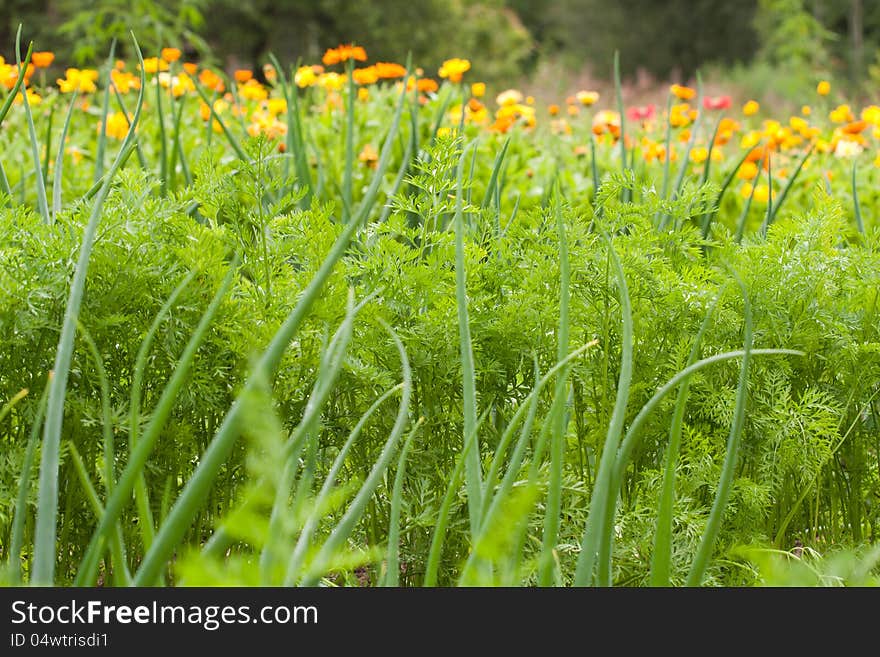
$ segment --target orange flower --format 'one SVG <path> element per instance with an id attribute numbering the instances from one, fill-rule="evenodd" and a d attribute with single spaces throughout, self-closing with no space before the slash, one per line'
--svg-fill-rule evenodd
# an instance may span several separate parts
<path id="1" fill-rule="evenodd" d="M 452 82 L 460 82 L 464 73 L 471 69 L 471 64 L 468 59 L 454 58 L 444 61 L 440 68 L 438 73 L 441 78 L 448 79 Z"/>
<path id="2" fill-rule="evenodd" d="M 169 63 L 179 60 L 182 54 L 181 50 L 177 48 L 163 48 L 161 51 L 161 59 Z"/>
<path id="3" fill-rule="evenodd" d="M 560 109 L 559 105 L 555 104 L 552 104 L 548 106 L 548 111 L 551 116 L 555 116 L 559 114 Z"/>
<path id="4" fill-rule="evenodd" d="M 358 159 L 370 168 L 376 168 L 378 161 L 378 153 L 370 144 L 366 144 L 358 156 Z"/>
<path id="5" fill-rule="evenodd" d="M 343 44 L 334 49 L 328 49 L 323 56 L 322 60 L 325 65 L 331 65 L 344 62 L 349 60 L 366 61 L 367 57 L 364 48 L 350 44 Z"/>
<path id="6" fill-rule="evenodd" d="M 670 92 L 680 100 L 690 100 L 696 97 L 697 93 L 693 88 L 688 87 L 676 84 L 670 86 Z"/>
<path id="7" fill-rule="evenodd" d="M 868 122 L 864 120 L 860 120 L 851 122 L 841 128 L 842 131 L 847 134 L 858 134 L 865 130 L 868 126 Z"/>
<path id="8" fill-rule="evenodd" d="M 215 73 L 209 69 L 203 69 L 200 73 L 198 77 L 201 84 L 209 89 L 218 93 L 222 93 L 225 89 L 225 85 L 222 79 Z"/>
<path id="9" fill-rule="evenodd" d="M 395 79 L 404 77 L 406 75 L 407 71 L 405 67 L 397 63 L 379 62 L 374 65 L 377 74 L 379 79 Z"/>
<path id="10" fill-rule="evenodd" d="M 352 73 L 355 82 L 360 85 L 367 85 L 376 83 L 380 76 L 377 66 L 371 66 L 369 67 L 354 69 Z"/>
<path id="11" fill-rule="evenodd" d="M 238 70 L 234 71 L 234 78 L 237 82 L 242 84 L 247 82 L 253 78 L 253 73 L 251 70 L 243 69 Z"/>
<path id="12" fill-rule="evenodd" d="M 46 68 L 51 65 L 55 57 L 54 53 L 47 51 L 43 51 L 39 52 L 34 52 L 32 55 L 31 61 L 36 68 Z"/>
<path id="13" fill-rule="evenodd" d="M 190 62 L 187 62 L 182 65 L 185 72 L 193 77 L 197 73 L 198 69 L 198 64 Z"/>
<path id="14" fill-rule="evenodd" d="M 426 93 L 432 93 L 436 92 L 439 88 L 438 83 L 434 80 L 430 78 L 420 78 L 416 83 L 416 87 L 419 92 Z"/>

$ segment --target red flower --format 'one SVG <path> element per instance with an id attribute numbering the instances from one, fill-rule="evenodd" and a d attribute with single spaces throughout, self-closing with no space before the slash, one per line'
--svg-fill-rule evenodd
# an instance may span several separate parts
<path id="1" fill-rule="evenodd" d="M 627 118 L 631 121 L 645 121 L 649 120 L 655 116 L 655 105 L 650 104 L 646 106 L 628 108 L 626 114 Z"/>
<path id="2" fill-rule="evenodd" d="M 703 101 L 704 108 L 710 110 L 720 110 L 729 108 L 732 104 L 732 100 L 730 96 L 724 95 L 725 96 L 711 97 L 705 97 Z"/>

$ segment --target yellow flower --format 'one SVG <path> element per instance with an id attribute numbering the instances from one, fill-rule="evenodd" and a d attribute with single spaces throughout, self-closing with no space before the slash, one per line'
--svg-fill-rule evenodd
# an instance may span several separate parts
<path id="1" fill-rule="evenodd" d="M 267 109 L 271 115 L 276 115 L 283 114 L 287 112 L 287 103 L 285 99 L 281 98 L 273 98 L 268 101 L 267 105 Z"/>
<path id="2" fill-rule="evenodd" d="M 448 79 L 452 82 L 460 82 L 464 73 L 471 69 L 471 63 L 468 59 L 454 58 L 444 61 L 439 70 L 438 73 L 441 78 Z"/>
<path id="3" fill-rule="evenodd" d="M 842 104 L 837 107 L 829 113 L 830 120 L 835 123 L 846 123 L 853 120 L 854 117 L 851 111 L 850 105 Z"/>
<path id="4" fill-rule="evenodd" d="M 745 161 L 736 174 L 738 178 L 744 180 L 753 180 L 759 173 L 758 167 L 753 161 Z"/>
<path id="5" fill-rule="evenodd" d="M 39 105 L 42 101 L 42 99 L 37 93 L 30 89 L 27 89 L 27 98 L 29 105 L 34 106 Z M 14 100 L 15 104 L 22 104 L 24 99 L 21 92 L 18 92 Z"/>
<path id="6" fill-rule="evenodd" d="M 239 92 L 242 98 L 249 100 L 261 101 L 266 99 L 268 96 L 268 92 L 256 79 L 250 79 L 247 83 L 239 87 Z"/>
<path id="7" fill-rule="evenodd" d="M 863 108 L 861 115 L 861 119 L 874 126 L 880 126 L 880 106 L 874 105 Z"/>
<path id="8" fill-rule="evenodd" d="M 346 81 L 345 77 L 334 72 L 326 73 L 320 75 L 317 81 L 323 88 L 329 91 L 337 91 L 341 89 L 345 86 Z"/>
<path id="9" fill-rule="evenodd" d="M 580 90 L 575 95 L 576 100 L 583 106 L 590 106 L 599 100 L 600 96 L 598 92 L 592 91 Z"/>
<path id="10" fill-rule="evenodd" d="M 140 86 L 140 78 L 132 74 L 118 70 L 114 68 L 110 73 L 114 87 L 122 94 L 126 94 L 133 89 L 138 89 Z"/>
<path id="11" fill-rule="evenodd" d="M 471 85 L 471 93 L 473 97 L 479 98 L 484 97 L 486 90 L 486 84 L 482 82 L 478 82 Z"/>
<path id="12" fill-rule="evenodd" d="M 154 57 L 144 59 L 144 69 L 145 73 L 155 73 L 159 71 L 167 71 L 169 68 L 167 61 Z"/>
<path id="13" fill-rule="evenodd" d="M 294 76 L 294 80 L 298 87 L 305 88 L 314 85 L 318 80 L 318 76 L 313 66 L 300 66 L 297 70 Z"/>
<path id="14" fill-rule="evenodd" d="M 98 71 L 91 69 L 85 69 L 67 68 L 65 79 L 58 79 L 57 82 L 62 93 L 70 93 L 76 90 L 82 93 L 94 93 L 97 89 L 95 83 L 98 78 Z"/>
<path id="15" fill-rule="evenodd" d="M 699 164 L 705 162 L 708 157 L 708 149 L 704 147 L 696 147 L 691 150 L 690 157 L 691 161 Z"/>
<path id="16" fill-rule="evenodd" d="M 107 136 L 119 140 L 123 140 L 127 135 L 129 128 L 129 122 L 125 115 L 120 111 L 108 114 L 107 119 L 106 131 Z M 100 133 L 101 128 L 100 121 L 97 130 Z"/>
<path id="17" fill-rule="evenodd" d="M 369 91 L 366 87 L 362 87 L 358 89 L 357 98 L 362 102 L 367 102 L 369 98 Z"/>
<path id="18" fill-rule="evenodd" d="M 812 112 L 811 106 L 807 105 L 803 105 L 801 109 L 801 114 L 804 116 L 810 116 Z"/>
<path id="19" fill-rule="evenodd" d="M 743 114 L 746 116 L 752 116 L 758 113 L 760 108 L 759 103 L 753 100 L 749 100 L 743 107 Z"/>
<path id="20" fill-rule="evenodd" d="M 195 85 L 191 78 L 187 74 L 182 74 L 173 78 L 171 87 L 173 96 L 175 97 L 179 97 L 191 91 L 195 91 Z"/>
<path id="21" fill-rule="evenodd" d="M 818 94 L 822 96 L 826 96 L 830 93 L 831 89 L 830 82 L 826 81 L 827 80 L 823 80 L 818 83 L 816 90 Z"/>
<path id="22" fill-rule="evenodd" d="M 769 187 L 765 184 L 760 184 L 753 188 L 752 184 L 748 183 L 744 183 L 740 189 L 740 193 L 743 198 L 748 198 L 752 195 L 753 200 L 759 203 L 766 203 L 769 199 Z"/>

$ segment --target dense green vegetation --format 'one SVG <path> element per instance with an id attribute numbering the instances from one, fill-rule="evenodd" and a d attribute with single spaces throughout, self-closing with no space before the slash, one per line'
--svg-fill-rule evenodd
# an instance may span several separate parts
<path id="1" fill-rule="evenodd" d="M 355 86 L 298 88 L 281 69 L 268 97 L 285 101 L 279 134 L 249 130 L 269 101 L 232 97 L 200 119 L 197 106 L 213 93 L 200 83 L 179 96 L 141 72 L 140 90 L 112 93 L 106 84 L 111 57 L 85 109 L 73 95 L 46 90 L 38 105 L 6 103 L 2 127 L 4 193 L 0 193 L 0 537 L 4 582 L 75 584 L 478 584 L 715 585 L 876 583 L 880 524 L 880 237 L 873 146 L 846 157 L 810 142 L 770 148 L 769 200 L 728 186 L 752 147 L 696 162 L 690 155 L 698 138 L 714 146 L 714 119 L 691 124 L 693 139 L 671 141 L 678 161 L 649 160 L 641 122 L 624 120 L 604 133 L 586 119 L 558 132 L 545 119 L 530 128 L 526 110 L 507 130 L 491 129 L 449 111 L 471 99 L 467 85 L 444 82 L 435 94 L 381 82 L 358 100 Z M 119 104 L 130 114 L 107 135 Z"/>

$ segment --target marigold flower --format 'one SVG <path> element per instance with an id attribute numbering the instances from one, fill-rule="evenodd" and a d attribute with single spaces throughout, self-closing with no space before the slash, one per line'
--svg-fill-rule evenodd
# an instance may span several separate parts
<path id="1" fill-rule="evenodd" d="M 580 90 L 575 95 L 577 102 L 584 106 L 590 106 L 594 104 L 598 101 L 600 96 L 598 92 L 592 91 Z"/>
<path id="2" fill-rule="evenodd" d="M 41 51 L 32 53 L 31 61 L 36 68 L 46 68 L 50 66 L 54 60 L 55 56 L 53 52 L 47 51 Z"/>
<path id="3" fill-rule="evenodd" d="M 182 64 L 184 70 L 188 75 L 193 76 L 197 74 L 198 68 L 198 64 L 191 62 L 186 62 Z"/>
<path id="4" fill-rule="evenodd" d="M 297 70 L 294 76 L 294 81 L 299 88 L 305 88 L 314 85 L 318 80 L 318 74 L 312 66 L 300 66 Z"/>
<path id="5" fill-rule="evenodd" d="M 253 71 L 246 69 L 238 69 L 240 70 L 235 70 L 233 76 L 237 83 L 243 84 L 249 81 L 253 78 Z"/>
<path id="6" fill-rule="evenodd" d="M 762 203 L 766 203 L 769 199 L 769 187 L 765 184 L 760 184 L 755 187 L 750 183 L 746 182 L 740 188 L 740 193 L 743 198 L 748 198 L 752 196 L 753 200 Z"/>
<path id="7" fill-rule="evenodd" d="M 501 107 L 515 105 L 522 102 L 523 98 L 522 93 L 515 89 L 509 89 L 500 93 L 496 98 L 496 103 Z"/>
<path id="8" fill-rule="evenodd" d="M 811 106 L 807 105 L 803 105 L 801 108 L 801 114 L 804 116 L 810 116 L 812 112 Z"/>
<path id="9" fill-rule="evenodd" d="M 853 120 L 854 118 L 850 106 L 846 104 L 841 104 L 829 113 L 830 120 L 835 123 L 845 123 Z"/>
<path id="10" fill-rule="evenodd" d="M 379 79 L 396 79 L 404 77 L 406 75 L 407 71 L 405 67 L 397 63 L 377 62 L 374 66 Z"/>
<path id="11" fill-rule="evenodd" d="M 870 124 L 876 126 L 880 126 L 880 106 L 872 105 L 863 109 L 860 115 L 860 118 Z"/>
<path id="12" fill-rule="evenodd" d="M 471 93 L 473 97 L 479 98 L 484 97 L 486 90 L 486 84 L 483 82 L 476 82 L 471 85 Z"/>
<path id="13" fill-rule="evenodd" d="M 456 83 L 461 81 L 464 73 L 471 69 L 471 63 L 468 59 L 454 58 L 453 59 L 445 60 L 438 71 L 440 77 Z"/>
<path id="14" fill-rule="evenodd" d="M 760 106 L 758 102 L 754 100 L 748 100 L 744 105 L 742 109 L 744 116 L 752 116 L 758 113 Z"/>
<path id="15" fill-rule="evenodd" d="M 160 71 L 167 71 L 169 68 L 168 62 L 162 59 L 155 57 L 152 57 L 144 59 L 144 71 L 149 74 L 156 73 Z"/>
<path id="16" fill-rule="evenodd" d="M 169 63 L 179 60 L 182 54 L 181 50 L 177 48 L 170 47 L 168 48 L 163 48 L 160 52 L 161 59 Z"/>
<path id="17" fill-rule="evenodd" d="M 268 90 L 255 79 L 251 79 L 245 84 L 239 87 L 239 93 L 241 97 L 247 100 L 261 101 L 266 99 L 268 96 Z"/>
<path id="18" fill-rule="evenodd" d="M 346 82 L 346 78 L 345 77 L 334 72 L 320 74 L 318 78 L 317 83 L 325 89 L 329 91 L 337 91 L 343 88 Z"/>
<path id="19" fill-rule="evenodd" d="M 695 163 L 701 163 L 705 162 L 708 157 L 708 149 L 705 147 L 696 147 L 691 150 L 690 155 L 690 160 Z"/>
<path id="20" fill-rule="evenodd" d="M 210 90 L 221 93 L 225 90 L 225 84 L 220 76 L 209 69 L 203 69 L 199 74 L 199 80 L 201 84 Z"/>
<path id="21" fill-rule="evenodd" d="M 557 116 L 559 113 L 560 109 L 559 105 L 555 104 L 552 104 L 548 106 L 548 113 L 552 116 Z"/>
<path id="22" fill-rule="evenodd" d="M 123 140 L 127 135 L 129 128 L 129 121 L 121 111 L 107 114 L 107 122 L 105 131 L 107 136 L 119 140 Z M 97 127 L 99 134 L 101 129 L 100 121 Z"/>
<path id="23" fill-rule="evenodd" d="M 826 96 L 830 93 L 831 89 L 830 82 L 826 81 L 827 80 L 823 80 L 818 83 L 816 90 L 818 94 L 822 96 Z"/>
<path id="24" fill-rule="evenodd" d="M 731 97 L 727 95 L 715 97 L 705 97 L 703 100 L 703 107 L 708 110 L 717 110 L 726 109 L 730 107 L 732 103 Z"/>
<path id="25" fill-rule="evenodd" d="M 858 134 L 865 130 L 868 126 L 868 122 L 864 120 L 857 120 L 844 125 L 841 129 L 844 133 L 854 135 Z"/>
<path id="26" fill-rule="evenodd" d="M 372 66 L 368 67 L 354 69 L 352 72 L 353 78 L 356 83 L 360 85 L 367 85 L 376 83 L 380 77 L 376 66 Z"/>
<path id="27" fill-rule="evenodd" d="M 366 144 L 358 156 L 358 159 L 370 168 L 376 168 L 377 166 L 379 157 L 377 152 L 370 144 Z"/>
<path id="28" fill-rule="evenodd" d="M 39 105 L 42 101 L 42 97 L 32 90 L 27 88 L 27 96 L 28 104 L 32 106 Z M 18 92 L 14 99 L 14 104 L 21 104 L 24 102 L 24 98 L 22 92 Z"/>
<path id="29" fill-rule="evenodd" d="M 606 132 L 611 133 L 616 139 L 620 134 L 620 116 L 617 112 L 609 110 L 601 110 L 594 116 L 592 124 L 592 130 L 595 135 L 600 135 Z"/>
<path id="30" fill-rule="evenodd" d="M 352 44 L 343 44 L 334 49 L 328 49 L 323 56 L 322 61 L 327 66 L 345 62 L 349 60 L 366 61 L 367 57 L 366 52 L 363 47 L 355 46 Z"/>
<path id="31" fill-rule="evenodd" d="M 691 121 L 690 106 L 686 103 L 682 103 L 673 105 L 670 110 L 669 121 L 673 127 L 683 127 L 688 125 Z"/>
<path id="32" fill-rule="evenodd" d="M 737 178 L 744 180 L 753 180 L 758 175 L 759 171 L 758 167 L 753 161 L 745 161 L 737 172 Z"/>
<path id="33" fill-rule="evenodd" d="M 696 98 L 697 92 L 692 88 L 676 84 L 670 86 L 670 92 L 677 98 L 681 100 L 690 100 Z"/>
<path id="34" fill-rule="evenodd" d="M 436 92 L 439 88 L 438 83 L 434 80 L 430 78 L 421 78 L 416 82 L 416 87 L 419 92 L 426 93 L 432 93 Z"/>
<path id="35" fill-rule="evenodd" d="M 111 79 L 114 86 L 121 94 L 126 94 L 133 89 L 140 89 L 140 78 L 130 73 L 118 70 L 119 69 L 113 69 L 110 73 Z"/>
<path id="36" fill-rule="evenodd" d="M 86 69 L 68 68 L 65 73 L 66 77 L 63 79 L 58 79 L 57 83 L 62 93 L 70 93 L 77 89 L 81 93 L 94 93 L 97 89 L 95 83 L 98 79 L 98 71 L 93 69 Z"/>

